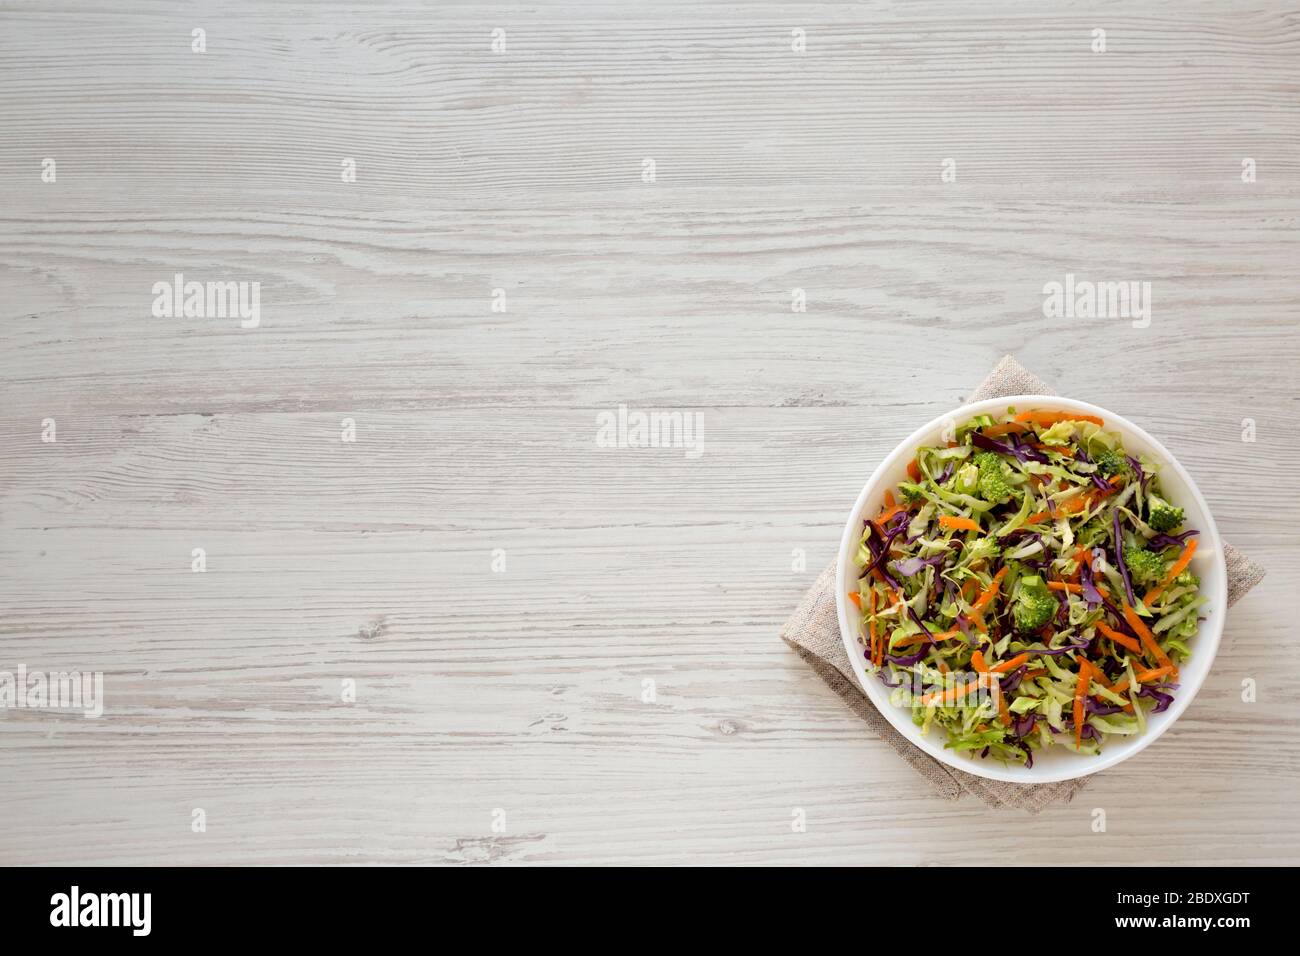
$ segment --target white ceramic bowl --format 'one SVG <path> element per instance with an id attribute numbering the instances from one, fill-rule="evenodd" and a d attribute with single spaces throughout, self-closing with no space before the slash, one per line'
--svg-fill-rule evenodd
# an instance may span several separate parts
<path id="1" fill-rule="evenodd" d="M 1084 402 L 1053 396 L 1022 395 L 970 403 L 926 424 L 900 443 L 876 469 L 859 496 L 845 528 L 837 560 L 836 597 L 841 634 L 856 677 L 875 706 L 905 738 L 933 757 L 953 767 L 986 778 L 1026 784 L 1054 782 L 1080 777 L 1114 766 L 1156 741 L 1187 709 L 1210 670 L 1220 642 L 1226 610 L 1227 576 L 1221 541 L 1209 509 L 1189 474 L 1157 440 L 1135 425 L 1112 412 Z M 1106 430 L 1121 433 L 1128 454 L 1144 454 L 1158 465 L 1161 485 L 1169 499 L 1186 510 L 1186 526 L 1199 529 L 1198 547 L 1190 567 L 1201 579 L 1202 593 L 1209 601 L 1199 612 L 1205 619 L 1190 646 L 1193 654 L 1180 668 L 1179 688 L 1174 692 L 1174 702 L 1163 714 L 1148 713 L 1146 732 L 1132 737 L 1109 736 L 1099 756 L 1078 755 L 1063 745 L 1035 751 L 1033 768 L 970 756 L 945 748 L 947 733 L 936 727 L 923 737 L 911 718 L 911 709 L 890 705 L 888 688 L 864 669 L 864 647 L 857 642 L 862 618 L 847 596 L 856 586 L 859 571 L 854 562 L 864 518 L 881 510 L 884 492 L 906 478 L 906 467 L 919 446 L 940 444 L 941 433 L 979 413 L 1002 414 L 1011 405 L 1022 411 L 1033 409 L 1076 411 L 1104 418 Z"/>

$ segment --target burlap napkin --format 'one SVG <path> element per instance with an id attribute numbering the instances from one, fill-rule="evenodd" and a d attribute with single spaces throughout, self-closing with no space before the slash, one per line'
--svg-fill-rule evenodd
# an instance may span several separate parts
<path id="1" fill-rule="evenodd" d="M 840 637 L 834 590 L 835 570 L 833 561 L 818 577 L 784 627 L 780 635 L 883 741 L 884 740 L 946 799 L 955 800 L 970 792 L 991 807 L 1012 807 L 1038 812 L 1054 802 L 1070 800 L 1091 778 L 1039 785 L 1022 785 L 989 780 L 947 767 L 917 748 L 894 729 L 859 688 Z M 1005 356 L 967 401 L 1022 394 L 1056 394 L 1053 390 L 1010 356 Z M 1264 570 L 1226 542 L 1224 546 L 1228 577 L 1228 603 L 1229 607 L 1263 579 Z"/>

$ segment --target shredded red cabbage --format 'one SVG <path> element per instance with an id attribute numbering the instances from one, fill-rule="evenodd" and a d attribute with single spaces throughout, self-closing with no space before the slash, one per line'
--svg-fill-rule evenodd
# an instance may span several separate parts
<path id="1" fill-rule="evenodd" d="M 1191 536 L 1199 534 L 1198 529 L 1191 529 L 1177 534 L 1159 533 L 1150 538 L 1148 542 L 1152 549 L 1162 549 L 1173 546 L 1183 547 Z"/>
<path id="2" fill-rule="evenodd" d="M 973 431 L 971 437 L 974 445 L 984 450 L 994 451 L 1014 457 L 1023 463 L 1030 460 L 1046 463 L 1050 460 L 1042 453 L 1017 441 L 1014 445 L 992 439 L 978 431 Z"/>
<path id="3" fill-rule="evenodd" d="M 1138 697 L 1146 697 L 1157 701 L 1157 704 L 1153 710 L 1154 713 L 1160 713 L 1165 711 L 1172 703 L 1174 699 L 1172 695 L 1163 693 L 1150 686 L 1144 686 L 1138 693 Z"/>

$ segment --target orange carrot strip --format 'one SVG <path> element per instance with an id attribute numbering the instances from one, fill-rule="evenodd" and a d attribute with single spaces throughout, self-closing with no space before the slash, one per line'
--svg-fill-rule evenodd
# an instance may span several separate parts
<path id="1" fill-rule="evenodd" d="M 924 706 L 939 701 L 949 703 L 972 693 L 982 686 L 987 686 L 986 678 L 979 677 L 975 680 L 960 684 L 940 692 L 933 692 L 921 697 L 921 702 Z"/>
<path id="2" fill-rule="evenodd" d="M 1031 680 L 1040 676 L 1046 675 L 1048 672 L 1046 668 L 1036 668 L 1034 669 L 1028 670 L 1024 676 L 1024 679 Z"/>
<path id="3" fill-rule="evenodd" d="M 1008 706 L 1005 700 L 1005 695 L 999 692 L 997 696 L 1000 721 L 1005 726 L 1010 726 L 1012 722 Z"/>
<path id="4" fill-rule="evenodd" d="M 1143 599 L 1143 603 L 1149 607 L 1154 599 L 1186 568 L 1195 552 L 1197 547 L 1197 539 L 1193 537 L 1189 541 L 1180 556 L 1171 567 L 1161 582 L 1147 592 Z"/>
<path id="5" fill-rule="evenodd" d="M 857 592 L 850 592 L 848 595 L 849 598 L 859 611 L 861 611 L 861 595 Z"/>
<path id="6" fill-rule="evenodd" d="M 1026 663 L 1029 659 L 1029 653 L 1021 653 L 1008 660 L 1001 663 L 991 668 L 991 673 L 1007 673 Z"/>
<path id="7" fill-rule="evenodd" d="M 1174 679 L 1178 678 L 1178 670 L 1166 653 L 1159 645 L 1150 629 L 1143 623 L 1134 610 L 1126 601 L 1122 606 L 1124 616 L 1129 625 L 1140 637 L 1145 647 L 1156 659 L 1160 665 L 1169 667 Z"/>
<path id="8" fill-rule="evenodd" d="M 1091 681 L 1092 667 L 1085 657 L 1079 656 L 1079 670 L 1074 699 L 1073 712 L 1075 731 L 1076 747 L 1081 746 L 1081 738 L 1084 720 L 1084 699 Z"/>
<path id="9" fill-rule="evenodd" d="M 907 510 L 903 505 L 891 504 L 887 509 L 881 512 L 875 520 L 878 527 L 893 516 Z"/>
<path id="10" fill-rule="evenodd" d="M 973 668 L 978 672 L 983 673 L 987 673 L 989 669 L 980 649 L 973 652 L 971 662 Z"/>
<path id="11" fill-rule="evenodd" d="M 1166 666 L 1134 672 L 1139 682 L 1145 683 L 1157 680 L 1171 673 L 1173 668 Z"/>
<path id="12" fill-rule="evenodd" d="M 917 634 L 904 637 L 895 643 L 895 649 L 929 643 L 929 642 L 924 634 Z M 950 631 L 932 632 L 935 641 L 948 640 L 954 639 L 960 636 L 960 631 L 956 630 L 948 630 Z"/>
<path id="13" fill-rule="evenodd" d="M 1140 671 L 1136 671 L 1135 675 L 1140 683 L 1152 682 L 1172 673 L 1169 667 L 1161 667 Z M 1118 694 L 1127 690 L 1130 686 L 1127 677 L 1126 677 L 1110 688 L 1114 693 Z"/>
<path id="14" fill-rule="evenodd" d="M 885 508 L 892 508 L 895 504 L 895 499 L 891 489 L 887 489 L 884 494 L 884 504 Z"/>
<path id="15" fill-rule="evenodd" d="M 1048 581 L 1046 586 L 1050 589 L 1075 593 L 1082 593 L 1082 584 L 1053 581 Z"/>
<path id="16" fill-rule="evenodd" d="M 1104 419 L 1095 416 L 1078 413 L 1064 412 L 1050 412 L 1026 411 L 1015 416 L 1013 420 L 1017 422 L 1030 422 L 1034 424 L 1050 426 L 1062 421 L 1078 421 L 1089 422 L 1104 426 Z"/>
<path id="17" fill-rule="evenodd" d="M 1035 523 L 1054 518 L 1056 514 L 1073 514 L 1087 509 L 1086 496 L 1079 496 L 1066 502 L 1056 509 L 1055 513 L 1047 511 L 1036 512 L 1025 519 L 1027 524 Z"/>
<path id="18" fill-rule="evenodd" d="M 1074 571 L 1070 576 L 1070 581 L 1078 583 L 1081 579 L 1081 575 L 1083 564 L 1089 560 L 1090 556 L 1088 549 L 1079 546 L 1074 555 L 1074 559 L 1076 563 L 1076 567 Z"/>
<path id="19" fill-rule="evenodd" d="M 947 515 L 942 515 L 938 520 L 939 526 L 953 529 L 978 531 L 980 527 L 979 523 L 969 518 L 959 517 Z"/>
<path id="20" fill-rule="evenodd" d="M 1112 628 L 1103 621 L 1099 620 L 1095 626 L 1107 637 L 1136 654 L 1142 654 L 1142 647 L 1138 642 L 1131 638 Z"/>
<path id="21" fill-rule="evenodd" d="M 907 466 L 907 473 L 910 479 L 914 482 L 918 482 L 921 477 L 921 473 L 917 459 L 912 459 Z"/>
<path id="22" fill-rule="evenodd" d="M 979 611 L 990 603 L 998 593 L 1001 581 L 1006 575 L 1008 568 L 1004 565 L 997 573 L 992 580 L 989 586 L 983 592 L 972 606 L 972 611 Z"/>

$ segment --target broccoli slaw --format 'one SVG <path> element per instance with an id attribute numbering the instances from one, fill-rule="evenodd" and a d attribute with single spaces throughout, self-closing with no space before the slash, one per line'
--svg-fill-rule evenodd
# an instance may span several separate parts
<path id="1" fill-rule="evenodd" d="M 864 522 L 855 557 L 860 578 L 849 598 L 861 613 L 858 640 L 868 670 L 891 689 L 891 702 L 910 709 L 923 734 L 934 725 L 947 732 L 948 748 L 1033 766 L 1034 751 L 1057 745 L 1085 754 L 1099 754 L 1108 736 L 1142 734 L 1148 711 L 1162 712 L 1172 704 L 1180 663 L 1188 659 L 1206 601 L 1189 563 L 1196 551 L 1198 530 L 1184 527 L 1184 511 L 1166 499 L 1153 461 L 1126 453 L 1121 436 L 1105 430 L 1102 418 L 1071 412 L 1008 408 L 1004 416 L 977 415 L 953 429 L 947 442 L 918 448 L 905 478 L 887 492 L 879 514 Z"/>

